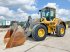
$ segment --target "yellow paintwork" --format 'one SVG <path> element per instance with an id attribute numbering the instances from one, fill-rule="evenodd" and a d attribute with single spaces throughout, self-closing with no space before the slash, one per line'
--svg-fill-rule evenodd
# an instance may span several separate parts
<path id="1" fill-rule="evenodd" d="M 48 33 L 54 32 L 55 31 L 54 28 L 55 30 L 57 23 L 58 25 L 58 18 L 55 18 L 51 21 L 47 21 L 46 18 L 41 18 L 41 23 L 45 24 L 48 28 Z"/>
<path id="2" fill-rule="evenodd" d="M 48 33 L 54 32 L 56 29 L 56 25 L 60 23 L 62 20 L 58 18 L 55 18 L 51 21 L 47 21 L 46 18 L 41 18 L 41 22 L 39 22 L 45 24 L 48 28 Z"/>
<path id="3" fill-rule="evenodd" d="M 60 30 L 60 34 L 64 34 L 64 28 L 61 28 Z"/>
<path id="4" fill-rule="evenodd" d="M 49 25 L 48 27 L 48 33 L 51 33 L 52 31 Z"/>
<path id="5" fill-rule="evenodd" d="M 43 37 L 45 34 L 45 30 L 43 29 L 39 29 L 38 31 L 38 35 L 39 37 Z"/>

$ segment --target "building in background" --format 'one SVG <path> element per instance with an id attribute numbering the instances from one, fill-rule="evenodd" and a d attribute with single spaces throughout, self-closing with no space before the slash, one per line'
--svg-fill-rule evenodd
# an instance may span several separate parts
<path id="1" fill-rule="evenodd" d="M 11 21 L 7 20 L 0 20 L 0 27 L 9 27 L 11 25 Z"/>

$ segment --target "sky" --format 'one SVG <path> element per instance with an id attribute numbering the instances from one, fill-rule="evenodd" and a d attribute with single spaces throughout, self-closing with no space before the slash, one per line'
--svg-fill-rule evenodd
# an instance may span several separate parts
<path id="1" fill-rule="evenodd" d="M 39 10 L 43 8 L 48 6 L 49 7 L 57 8 L 56 9 L 56 17 L 59 18 L 60 18 L 65 21 L 70 21 L 70 9 L 69 4 L 70 6 L 70 0 L 0 0 L 0 19 L 3 20 L 10 20 L 23 21 L 27 20 L 29 15 L 34 19 L 37 18 L 39 18 L 38 10 Z"/>

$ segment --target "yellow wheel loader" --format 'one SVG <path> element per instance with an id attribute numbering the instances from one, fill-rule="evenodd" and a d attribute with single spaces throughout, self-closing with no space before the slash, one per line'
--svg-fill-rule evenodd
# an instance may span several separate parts
<path id="1" fill-rule="evenodd" d="M 40 10 L 39 11 L 40 17 L 41 15 L 40 22 L 37 22 L 36 26 L 35 24 L 34 27 L 32 29 L 32 35 L 33 39 L 37 41 L 41 41 L 45 39 L 47 35 L 52 33 L 59 37 L 63 37 L 65 34 L 66 26 L 65 22 L 58 18 L 56 18 L 56 9 L 49 7 L 45 7 L 47 8 L 44 8 Z"/>
<path id="2" fill-rule="evenodd" d="M 17 31 L 19 28 L 13 28 L 13 31 L 11 28 L 10 31 L 8 31 L 4 39 L 7 40 L 5 39 L 9 38 L 9 40 L 6 46 L 6 48 L 8 48 L 20 45 L 24 43 L 26 39 L 25 37 L 27 36 L 27 37 L 31 35 L 32 36 L 34 40 L 39 41 L 40 41 L 44 40 L 49 33 L 52 34 L 52 33 L 55 34 L 57 35 L 55 36 L 62 37 L 65 35 L 66 26 L 65 22 L 58 18 L 56 18 L 56 9 L 54 8 L 48 7 L 46 7 L 44 8 L 40 10 L 39 9 L 40 19 L 32 20 L 31 21 L 31 17 L 29 17 L 27 22 L 26 23 L 24 28 L 20 28 L 24 30 L 22 31 L 23 30 Z M 15 30 L 14 31 L 14 29 L 15 29 Z M 10 36 L 10 34 L 11 34 L 11 35 Z M 23 35 L 23 36 L 22 37 L 22 35 Z M 24 37 L 24 35 L 25 35 L 25 36 Z M 8 37 L 7 38 L 7 36 L 8 36 Z M 18 42 L 18 40 L 19 40 L 19 41 Z M 10 43 L 9 44 L 9 42 L 10 42 Z"/>

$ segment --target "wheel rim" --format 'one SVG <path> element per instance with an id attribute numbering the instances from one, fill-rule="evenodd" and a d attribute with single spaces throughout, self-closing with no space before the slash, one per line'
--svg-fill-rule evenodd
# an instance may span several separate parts
<path id="1" fill-rule="evenodd" d="M 43 37 L 45 34 L 45 30 L 43 29 L 39 29 L 38 31 L 38 35 L 39 37 Z"/>
<path id="2" fill-rule="evenodd" d="M 61 28 L 60 31 L 61 34 L 64 34 L 64 28 Z"/>

